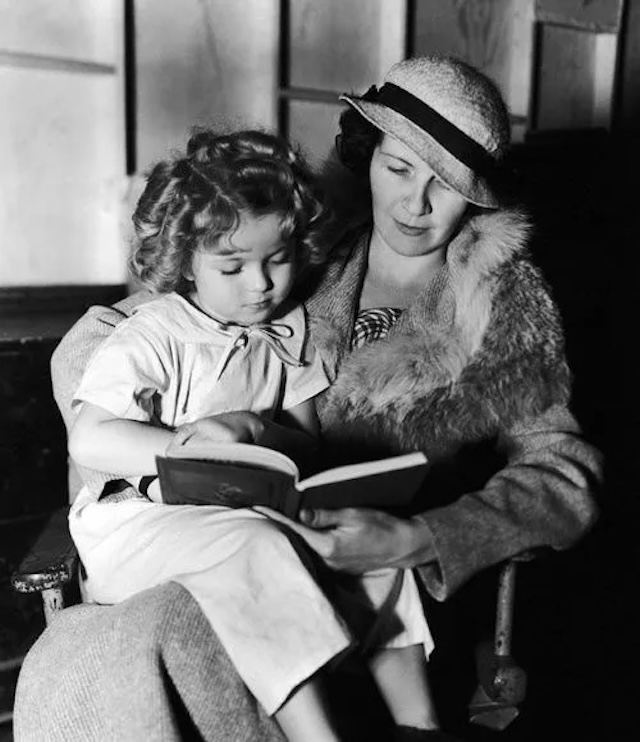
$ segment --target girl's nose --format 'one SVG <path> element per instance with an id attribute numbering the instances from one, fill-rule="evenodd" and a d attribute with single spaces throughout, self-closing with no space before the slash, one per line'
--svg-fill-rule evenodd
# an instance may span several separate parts
<path id="1" fill-rule="evenodd" d="M 424 214 L 429 214 L 432 210 L 428 194 L 428 190 L 431 180 L 430 178 L 428 181 L 419 183 L 411 183 L 409 192 L 405 195 L 404 205 L 407 212 L 413 216 L 420 216 Z"/>
<path id="2" fill-rule="evenodd" d="M 266 266 L 255 266 L 254 270 L 250 272 L 250 289 L 256 292 L 264 292 L 271 287 L 271 280 Z"/>

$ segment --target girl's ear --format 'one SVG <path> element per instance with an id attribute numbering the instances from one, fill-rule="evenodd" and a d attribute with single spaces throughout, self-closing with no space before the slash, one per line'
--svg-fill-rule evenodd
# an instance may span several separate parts
<path id="1" fill-rule="evenodd" d="M 191 255 L 182 267 L 182 276 L 188 281 L 193 281 L 195 278 L 192 265 L 193 263 L 193 257 Z"/>

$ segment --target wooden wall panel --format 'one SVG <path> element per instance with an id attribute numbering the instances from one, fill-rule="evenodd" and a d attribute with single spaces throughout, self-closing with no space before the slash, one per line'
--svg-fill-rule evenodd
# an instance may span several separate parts
<path id="1" fill-rule="evenodd" d="M 618 46 L 618 34 L 598 32 L 582 28 L 541 22 L 538 26 L 537 71 L 535 102 L 531 117 L 532 129 L 581 129 L 599 127 L 608 128 L 613 124 Z"/>
<path id="2" fill-rule="evenodd" d="M 302 101 L 291 101 L 289 112 L 289 135 L 291 140 L 302 146 L 312 165 L 318 166 L 326 159 L 333 147 L 336 134 L 338 133 L 338 122 L 339 116 L 343 109 L 342 105 Z"/>
<path id="3" fill-rule="evenodd" d="M 43 0 L 0 0 L 0 98 L 2 109 L 0 120 L 0 191 L 4 194 L 0 204 L 0 286 L 9 287 L 83 284 L 122 284 L 126 278 L 125 251 L 120 230 L 121 197 L 125 183 L 123 39 L 123 0 L 59 0 L 54 3 Z"/>
<path id="4" fill-rule="evenodd" d="M 623 8 L 623 0 L 536 0 L 536 16 L 541 21 L 568 24 L 599 32 L 615 33 L 619 30 L 622 18 Z M 630 0 L 631 5 L 638 0 Z"/>
<path id="5" fill-rule="evenodd" d="M 406 3 L 402 0 L 325 0 L 321 3 L 316 0 L 294 0 L 290 5 L 290 66 L 287 83 L 292 86 L 335 91 L 361 91 L 378 82 L 392 64 L 404 57 L 406 29 Z"/>
<path id="6" fill-rule="evenodd" d="M 197 124 L 223 127 L 260 125 L 269 128 L 276 126 L 276 104 L 279 14 L 279 0 L 244 0 L 238 3 L 222 0 L 135 0 L 137 112 L 137 170 L 144 170 L 154 161 L 165 156 L 170 149 L 183 147 L 191 127 Z"/>
<path id="7" fill-rule="evenodd" d="M 593 87 L 595 35 L 582 31 L 556 26 L 544 26 L 541 30 L 541 41 L 538 77 L 537 107 L 535 125 L 536 129 L 560 129 L 581 128 L 590 126 L 592 121 L 594 96 Z"/>
<path id="8" fill-rule="evenodd" d="M 7 114 L 0 117 L 0 182 L 4 196 L 0 202 L 0 286 L 98 283 L 115 284 L 124 282 L 126 276 L 123 244 L 120 237 L 120 204 L 125 184 L 121 113 L 121 87 L 117 77 L 109 75 L 90 75 L 49 71 L 0 68 L 0 99 Z"/>
<path id="9" fill-rule="evenodd" d="M 439 0 L 417 2 L 415 8 L 415 37 L 413 46 L 415 54 L 449 54 L 460 58 L 477 67 L 494 80 L 499 87 L 514 119 L 514 133 L 521 137 L 528 114 L 531 90 L 533 43 L 533 0 Z"/>
<path id="10" fill-rule="evenodd" d="M 0 0 L 0 50 L 82 60 L 88 62 L 107 64 L 120 64 L 122 28 L 120 24 L 123 0 L 42 0 Z"/>
<path id="11" fill-rule="evenodd" d="M 636 139 L 640 139 L 640 2 L 627 2 L 626 21 L 623 31 L 624 40 L 621 46 L 620 81 L 620 93 L 618 117 L 618 122 L 624 131 L 633 135 Z"/>

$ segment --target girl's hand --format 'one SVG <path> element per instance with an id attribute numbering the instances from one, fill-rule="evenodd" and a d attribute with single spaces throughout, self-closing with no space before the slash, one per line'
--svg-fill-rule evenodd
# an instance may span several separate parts
<path id="1" fill-rule="evenodd" d="M 246 443 L 255 443 L 262 434 L 264 429 L 264 423 L 260 417 L 254 413 L 243 411 L 224 413 L 200 419 L 194 422 L 183 425 L 178 428 L 170 446 L 172 448 L 188 444 L 241 442 Z"/>
<path id="2" fill-rule="evenodd" d="M 280 513 L 264 507 L 257 507 L 253 509 L 285 525 L 300 536 L 331 568 L 353 574 L 358 574 L 382 568 L 411 568 L 435 560 L 435 555 L 431 533 L 426 525 L 417 519 L 401 519 L 381 511 L 361 508 L 352 508 L 324 510 L 302 510 L 300 516 L 301 522 L 293 521 Z"/>

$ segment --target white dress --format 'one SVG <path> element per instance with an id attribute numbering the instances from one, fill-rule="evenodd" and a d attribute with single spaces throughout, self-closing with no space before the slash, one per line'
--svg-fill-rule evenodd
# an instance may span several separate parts
<path id="1" fill-rule="evenodd" d="M 383 603 L 389 615 L 375 641 L 379 646 L 396 647 L 423 644 L 428 656 L 433 646 L 412 572 L 405 572 L 397 599 L 390 607 L 386 599 L 399 575 L 396 570 L 382 570 L 359 577 L 348 590 L 326 595 L 327 568 L 319 575 L 309 555 L 300 551 L 280 526 L 252 510 L 205 506 L 169 506 L 141 498 L 118 502 L 98 501 L 99 493 L 86 486 L 75 500 L 70 513 L 70 529 L 87 575 L 83 589 L 87 598 L 100 603 L 117 603 L 140 591 L 173 580 L 183 585 L 197 600 L 245 683 L 268 713 L 275 713 L 295 688 L 336 657 L 366 637 Z M 297 305 L 275 321 L 247 328 L 220 324 L 174 293 L 141 307 L 130 319 L 121 323 L 91 358 L 73 403 L 92 402 L 119 417 L 176 426 L 215 413 L 243 409 L 270 417 L 317 395 L 329 385 L 320 360 L 308 339 L 304 309 Z"/>

